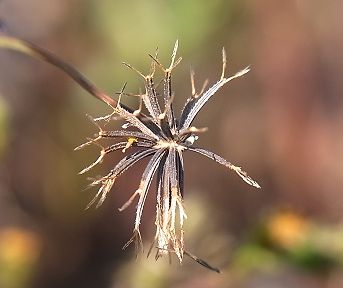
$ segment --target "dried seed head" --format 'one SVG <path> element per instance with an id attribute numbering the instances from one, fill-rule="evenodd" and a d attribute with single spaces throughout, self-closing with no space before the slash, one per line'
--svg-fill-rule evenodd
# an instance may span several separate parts
<path id="1" fill-rule="evenodd" d="M 140 95 L 141 102 L 139 109 L 132 112 L 127 109 L 121 107 L 119 98 L 117 104 L 113 109 L 113 113 L 119 116 L 126 121 L 125 129 L 131 127 L 136 129 L 128 131 L 107 131 L 100 127 L 100 133 L 93 141 L 99 141 L 105 137 L 115 138 L 120 137 L 125 138 L 127 142 L 119 142 L 116 147 L 110 146 L 101 150 L 99 158 L 81 172 L 86 172 L 102 161 L 103 157 L 108 153 L 120 149 L 125 153 L 131 146 L 138 146 L 142 149 L 125 157 L 113 168 L 111 172 L 97 182 L 100 186 L 96 198 L 101 197 L 97 206 L 101 204 L 114 183 L 117 177 L 145 157 L 152 156 L 143 173 L 139 187 L 119 210 L 121 211 L 125 209 L 138 198 L 133 236 L 124 247 L 135 241 L 136 249 L 141 246 L 141 240 L 140 227 L 144 204 L 154 175 L 157 174 L 157 183 L 156 216 L 155 220 L 156 230 L 155 237 L 148 254 L 149 255 L 153 247 L 157 248 L 155 258 L 174 253 L 181 263 L 185 254 L 204 266 L 218 272 L 218 270 L 185 250 L 183 225 L 187 217 L 183 203 L 184 178 L 183 153 L 188 150 L 205 156 L 234 171 L 247 183 L 260 189 L 260 186 L 238 167 L 232 164 L 214 153 L 201 148 L 193 147 L 194 142 L 198 139 L 198 133 L 205 132 L 207 128 L 198 129 L 191 125 L 196 116 L 209 99 L 223 86 L 230 81 L 243 75 L 248 72 L 249 68 L 243 70 L 230 77 L 225 76 L 227 63 L 225 50 L 223 47 L 222 54 L 223 62 L 222 71 L 219 81 L 205 91 L 206 80 L 200 92 L 196 93 L 194 77 L 195 73 L 191 70 L 191 95 L 181 113 L 180 118 L 176 120 L 172 105 L 174 95 L 171 90 L 172 71 L 180 62 L 181 58 L 176 59 L 178 41 L 176 41 L 172 55 L 169 68 L 165 68 L 157 59 L 157 52 L 155 56 L 149 55 L 152 60 L 150 73 L 146 76 L 129 64 L 123 63 L 128 67 L 136 72 L 144 79 L 145 87 L 145 93 Z M 162 94 L 164 103 L 160 106 L 157 89 L 155 85 L 154 76 L 157 65 L 164 73 Z M 142 102 L 149 115 L 142 114 Z"/>
<path id="2" fill-rule="evenodd" d="M 124 156 L 107 175 L 91 181 L 90 186 L 100 186 L 93 200 L 89 203 L 88 208 L 97 202 L 96 207 L 100 206 L 114 185 L 117 178 L 141 160 L 147 157 L 151 157 L 143 173 L 139 187 L 119 210 L 122 211 L 138 198 L 133 235 L 124 247 L 125 248 L 134 241 L 137 251 L 143 246 L 140 231 L 140 225 L 145 201 L 155 173 L 157 182 L 156 216 L 155 220 L 156 232 L 149 254 L 152 248 L 156 247 L 156 258 L 174 253 L 181 263 L 185 254 L 205 267 L 217 272 L 219 270 L 185 250 L 183 224 L 187 217 L 183 203 L 184 183 L 184 176 L 183 153 L 188 150 L 207 157 L 237 173 L 247 184 L 260 188 L 259 184 L 252 179 L 241 168 L 234 165 L 218 155 L 205 149 L 194 147 L 194 143 L 198 138 L 197 134 L 207 129 L 198 129 L 192 126 L 193 121 L 203 107 L 219 89 L 232 80 L 242 76 L 249 71 L 248 67 L 230 77 L 225 76 L 227 63 L 225 48 L 222 52 L 222 72 L 218 81 L 206 90 L 207 80 L 198 94 L 195 88 L 194 72 L 191 70 L 191 94 L 177 120 L 173 108 L 173 95 L 171 87 L 173 70 L 181 62 L 181 57 L 177 59 L 178 41 L 175 43 L 169 67 L 165 68 L 157 59 L 158 53 L 153 56 L 149 55 L 152 59 L 150 73 L 145 75 L 127 63 L 123 64 L 135 71 L 144 79 L 145 87 L 145 92 L 137 95 L 141 100 L 139 108 L 135 110 L 121 103 L 122 96 L 136 94 L 124 93 L 125 84 L 116 100 L 102 92 L 78 71 L 73 67 L 46 50 L 26 41 L 5 35 L 0 33 L 0 46 L 25 53 L 54 65 L 63 71 L 93 96 L 104 102 L 110 107 L 111 111 L 109 115 L 89 119 L 96 125 L 99 130 L 95 137 L 80 145 L 75 150 L 94 144 L 100 147 L 100 156 L 91 164 L 79 173 L 84 174 L 102 162 L 106 155 L 115 151 L 120 150 L 124 153 L 131 151 L 131 146 L 140 148 Z M 110 131 L 105 129 L 107 123 L 116 119 L 121 119 L 126 122 L 122 126 L 123 130 Z M 164 74 L 162 91 L 158 92 L 154 77 L 156 66 L 160 68 Z M 119 139 L 125 140 L 105 147 L 100 143 L 105 139 Z M 143 104 L 148 114 L 142 112 Z M 159 94 L 163 95 L 162 100 L 158 100 Z"/>

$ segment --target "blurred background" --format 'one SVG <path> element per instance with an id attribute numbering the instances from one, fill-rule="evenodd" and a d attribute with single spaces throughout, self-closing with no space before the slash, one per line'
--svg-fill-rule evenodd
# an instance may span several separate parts
<path id="1" fill-rule="evenodd" d="M 117 210 L 138 186 L 144 162 L 120 178 L 103 205 L 98 209 L 83 210 L 95 194 L 96 189 L 84 190 L 88 183 L 87 177 L 105 174 L 123 156 L 119 152 L 102 165 L 82 177 L 76 173 L 96 159 L 100 148 L 91 146 L 75 153 L 74 148 L 98 131 L 84 115 L 100 116 L 110 112 L 107 107 L 87 94 L 62 73 L 49 65 L 15 52 L 0 50 L 0 287 L 8 288 L 31 287 L 249 287 L 343 287 L 343 132 L 343 80 L 343 36 L 341 22 L 342 1 L 282 0 L 145 1 L 41 0 L 1 0 L 0 5 L 0 18 L 9 32 L 47 48 L 77 67 L 102 89 L 113 95 L 128 81 L 127 91 L 137 93 L 143 84 L 137 75 L 120 64 L 124 60 L 144 72 L 148 71 L 151 62 L 147 55 L 159 47 L 161 62 L 168 66 L 175 39 L 180 41 L 179 53 L 184 59 L 174 72 L 175 105 L 180 108 L 191 92 L 189 72 L 191 66 L 195 71 L 198 90 L 207 77 L 212 85 L 219 79 L 221 71 L 221 48 L 226 47 L 230 75 L 250 64 L 251 72 L 221 89 L 201 112 L 195 123 L 198 127 L 209 127 L 209 131 L 201 135 L 196 145 L 206 147 L 242 167 L 262 186 L 261 191 L 251 188 L 229 171 L 207 159 L 190 155 L 186 156 L 186 187 L 185 204 L 187 209 L 186 246 L 188 250 L 222 270 L 222 274 L 212 273 L 186 257 L 181 267 L 176 260 L 146 258 L 146 253 L 154 234 L 154 193 L 152 189 L 143 216 L 143 240 L 146 245 L 145 252 L 135 260 L 133 247 L 122 252 L 122 247 L 131 236 L 134 217 L 134 205 L 121 213 Z M 136 99 L 126 97 L 123 101 L 133 107 L 139 107 Z"/>

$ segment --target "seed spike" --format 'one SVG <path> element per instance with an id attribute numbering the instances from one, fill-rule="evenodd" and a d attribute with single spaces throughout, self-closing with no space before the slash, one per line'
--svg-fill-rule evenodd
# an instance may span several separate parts
<path id="1" fill-rule="evenodd" d="M 141 189 L 137 189 L 131 196 L 118 210 L 121 212 L 131 205 L 131 204 L 136 197 L 137 196 L 141 194 Z"/>
<path id="2" fill-rule="evenodd" d="M 173 66 L 172 66 L 170 70 L 172 70 L 182 61 L 182 57 L 179 57 L 175 62 Z"/>
<path id="3" fill-rule="evenodd" d="M 100 134 L 99 136 L 93 139 L 94 138 L 91 138 L 87 137 L 86 140 L 88 140 L 88 141 L 80 145 L 75 148 L 74 147 L 74 151 L 80 150 L 81 149 L 88 145 L 93 144 L 101 148 L 102 149 L 104 149 L 104 147 L 98 143 L 98 139 L 99 141 L 102 137 Z"/>
<path id="4" fill-rule="evenodd" d="M 154 76 L 156 68 L 156 62 L 154 61 L 151 62 L 150 74 L 149 74 L 152 78 Z"/>
<path id="5" fill-rule="evenodd" d="M 120 95 L 121 94 L 125 96 L 132 97 L 138 97 L 142 96 L 139 94 L 124 92 L 115 92 L 116 95 Z"/>
<path id="6" fill-rule="evenodd" d="M 223 61 L 222 68 L 222 73 L 220 79 L 221 80 L 223 80 L 225 77 L 225 73 L 227 64 L 227 60 L 225 48 L 223 46 L 222 51 L 222 63 Z"/>
<path id="7" fill-rule="evenodd" d="M 205 81 L 204 81 L 201 89 L 199 93 L 196 92 L 195 83 L 195 72 L 191 67 L 190 69 L 191 85 L 192 91 L 191 89 L 192 96 L 190 97 L 194 99 L 196 98 L 203 94 L 209 82 L 208 78 L 207 80 L 206 78 Z"/>
<path id="8" fill-rule="evenodd" d="M 139 75 L 145 79 L 146 77 L 144 74 L 134 67 L 129 64 L 125 62 L 122 62 L 123 66 L 124 64 L 125 66 L 139 74 Z"/>
<path id="9" fill-rule="evenodd" d="M 209 81 L 210 80 L 206 79 L 205 80 L 202 87 L 200 92 L 197 96 L 197 97 L 203 94 L 209 82 Z"/>
<path id="10" fill-rule="evenodd" d="M 155 58 L 158 59 L 159 49 L 158 45 L 155 50 Z"/>
<path id="11" fill-rule="evenodd" d="M 168 100 L 165 106 L 163 113 L 162 113 L 157 117 L 161 120 L 165 118 L 167 112 L 170 108 L 171 104 L 172 104 L 175 97 L 175 96 L 173 93 L 170 98 Z"/>
<path id="12" fill-rule="evenodd" d="M 123 94 L 127 84 L 127 82 L 125 82 L 121 90 L 118 94 L 119 95 L 118 98 L 117 103 L 117 107 L 121 107 L 120 101 L 121 103 L 121 98 Z"/>
<path id="13" fill-rule="evenodd" d="M 157 64 L 165 73 L 165 68 L 164 67 L 159 61 L 157 58 L 154 58 L 156 57 L 150 54 L 147 55 L 152 59 L 155 64 Z"/>
<path id="14" fill-rule="evenodd" d="M 234 78 L 240 77 L 244 75 L 250 71 L 250 66 L 248 66 L 246 67 L 240 71 L 235 74 L 235 75 L 231 77 Z"/>
<path id="15" fill-rule="evenodd" d="M 143 107 L 143 100 L 142 95 L 140 95 L 139 102 L 139 108 L 134 111 L 133 114 L 134 115 L 136 115 L 134 116 L 140 115 Z"/>
<path id="16" fill-rule="evenodd" d="M 105 154 L 107 154 L 103 151 L 105 150 L 101 150 L 100 157 L 99 155 L 98 159 L 88 166 L 78 173 L 81 175 L 85 173 L 91 169 L 98 164 L 102 162 Z"/>
<path id="17" fill-rule="evenodd" d="M 196 94 L 195 83 L 195 72 L 192 68 L 191 66 L 190 71 L 191 83 L 191 87 L 192 91 L 191 89 L 192 98 L 194 98 Z"/>
<path id="18" fill-rule="evenodd" d="M 116 117 L 112 116 L 116 113 L 112 112 L 112 113 L 107 115 L 98 117 L 93 119 L 95 122 L 102 121 L 108 122 L 112 119 L 115 119 L 119 117 Z"/>
<path id="19" fill-rule="evenodd" d="M 148 259 L 151 253 L 153 248 L 158 248 L 155 246 L 156 240 L 156 236 L 153 241 L 151 243 L 149 249 L 147 253 L 147 257 Z"/>
<path id="20" fill-rule="evenodd" d="M 194 255 L 189 252 L 185 251 L 184 252 L 185 256 L 186 255 L 204 267 L 215 272 L 220 273 L 222 272 L 217 268 L 210 265 L 205 261 Z"/>
<path id="21" fill-rule="evenodd" d="M 137 258 L 139 250 L 143 251 L 142 252 L 142 254 L 144 249 L 143 244 L 141 234 L 139 230 L 134 228 L 133 235 L 123 247 L 122 249 L 124 250 L 133 242 L 135 243 L 135 247 L 136 257 Z M 139 248 L 140 246 L 140 250 Z"/>
<path id="22" fill-rule="evenodd" d="M 94 142 L 95 142 L 101 139 L 103 137 L 99 135 L 98 137 L 94 139 L 88 138 L 85 139 L 90 139 L 90 140 L 74 148 L 74 151 L 77 151 L 82 149 L 87 146 L 88 146 Z"/>
<path id="23" fill-rule="evenodd" d="M 181 132 L 180 133 L 179 135 L 181 136 L 191 133 L 203 133 L 208 131 L 208 127 L 197 128 L 197 127 L 192 126 L 188 128 Z"/>
<path id="24" fill-rule="evenodd" d="M 102 193 L 101 197 L 96 206 L 96 209 L 98 209 L 103 203 L 106 198 L 106 197 L 108 193 L 111 189 L 116 179 L 117 178 L 108 178 L 105 183 L 102 187 L 104 187 Z"/>
<path id="25" fill-rule="evenodd" d="M 155 54 L 155 56 L 153 57 L 149 54 L 148 54 L 152 59 L 153 61 L 151 63 L 150 76 L 153 77 L 156 69 L 156 64 L 158 64 L 159 63 L 158 58 L 158 51 L 159 53 L 158 47 L 156 47 Z"/>
<path id="26" fill-rule="evenodd" d="M 177 39 L 174 45 L 174 47 L 171 57 L 171 62 L 169 68 L 169 70 L 172 70 L 174 67 L 174 63 L 178 48 L 178 43 L 179 45 L 178 39 Z"/>
<path id="27" fill-rule="evenodd" d="M 101 187 L 98 191 L 97 193 L 89 203 L 86 207 L 85 210 L 87 210 L 95 203 L 97 199 L 100 195 L 102 193 L 103 187 Z"/>

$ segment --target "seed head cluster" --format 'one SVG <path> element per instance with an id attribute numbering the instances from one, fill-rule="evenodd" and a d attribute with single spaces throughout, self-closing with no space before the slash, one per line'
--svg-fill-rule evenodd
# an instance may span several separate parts
<path id="1" fill-rule="evenodd" d="M 117 178 L 142 159 L 149 157 L 150 159 L 143 173 L 138 187 L 128 200 L 119 210 L 121 211 L 137 200 L 137 204 L 133 235 L 125 247 L 133 241 L 137 248 L 142 245 L 140 227 L 144 205 L 154 176 L 157 180 L 156 203 L 156 233 L 151 248 L 156 248 L 156 258 L 168 254 L 175 253 L 181 263 L 185 254 L 190 256 L 201 264 L 207 266 L 205 262 L 187 252 L 184 242 L 184 223 L 187 217 L 183 202 L 184 190 L 184 167 L 183 152 L 190 151 L 203 155 L 232 170 L 247 183 L 255 187 L 260 188 L 257 182 L 252 179 L 239 167 L 234 165 L 218 155 L 205 149 L 193 145 L 198 138 L 198 134 L 206 130 L 192 126 L 193 121 L 207 101 L 224 85 L 234 79 L 242 76 L 249 71 L 248 67 L 230 77 L 225 76 L 226 68 L 226 54 L 224 48 L 222 52 L 223 65 L 220 79 L 207 90 L 205 84 L 200 92 L 196 92 L 194 81 L 194 72 L 191 71 L 191 92 L 178 118 L 173 110 L 172 73 L 181 60 L 181 58 L 176 59 L 178 43 L 176 40 L 169 67 L 165 68 L 158 60 L 157 53 L 153 56 L 149 55 L 152 59 L 151 68 L 149 74 L 145 75 L 128 64 L 124 63 L 129 68 L 136 71 L 144 81 L 145 91 L 139 94 L 140 104 L 139 109 L 134 110 L 122 104 L 120 99 L 124 95 L 134 95 L 124 92 L 125 84 L 119 95 L 119 99 L 112 105 L 108 103 L 113 111 L 110 115 L 91 119 L 98 127 L 99 131 L 94 138 L 76 148 L 79 149 L 94 143 L 101 147 L 100 156 L 91 164 L 80 172 L 80 174 L 87 172 L 102 161 L 106 155 L 115 151 L 122 151 L 125 155 L 106 175 L 93 181 L 90 185 L 100 187 L 88 207 L 96 203 L 97 208 L 101 205 L 116 182 Z M 120 130 L 110 131 L 106 130 L 106 123 L 117 118 L 126 121 Z M 155 85 L 154 76 L 157 67 L 163 71 L 162 88 Z M 117 140 L 115 144 L 104 148 L 99 144 L 103 138 L 113 138 Z M 138 146 L 138 149 L 131 149 Z"/>
<path id="2" fill-rule="evenodd" d="M 137 249 L 142 245 L 140 227 L 144 205 L 154 176 L 157 180 L 156 207 L 156 231 L 154 240 L 148 253 L 155 247 L 156 251 L 156 259 L 164 255 L 176 254 L 181 263 L 185 254 L 209 269 L 219 272 L 217 268 L 211 266 L 185 249 L 184 240 L 184 225 L 187 215 L 183 204 L 184 186 L 184 169 L 183 152 L 189 151 L 203 155 L 232 170 L 248 184 L 260 189 L 257 182 L 252 179 L 239 167 L 232 164 L 220 156 L 208 150 L 194 146 L 195 142 L 198 138 L 198 134 L 207 130 L 192 126 L 193 121 L 202 108 L 219 89 L 232 80 L 242 76 L 249 71 L 248 67 L 230 77 L 225 76 L 226 70 L 226 54 L 223 48 L 222 53 L 223 64 L 220 79 L 208 89 L 206 81 L 200 92 L 196 92 L 194 81 L 194 72 L 191 70 L 191 94 L 177 118 L 173 108 L 172 73 L 182 58 L 176 59 L 178 40 L 175 44 L 169 67 L 165 68 L 159 61 L 157 50 L 155 56 L 149 55 L 152 59 L 150 73 L 145 75 L 130 65 L 123 63 L 128 67 L 137 72 L 144 81 L 145 91 L 137 95 L 140 100 L 139 108 L 135 110 L 121 103 L 122 95 L 134 95 L 125 92 L 125 84 L 117 100 L 100 90 L 78 70 L 49 51 L 30 42 L 7 34 L 0 30 L 0 47 L 17 51 L 49 63 L 62 71 L 72 79 L 91 95 L 107 104 L 111 108 L 112 114 L 97 118 L 90 118 L 100 130 L 92 139 L 74 149 L 80 149 L 91 144 L 95 144 L 101 147 L 100 155 L 94 162 L 80 172 L 82 174 L 87 172 L 97 165 L 101 163 L 106 155 L 116 151 L 122 151 L 125 155 L 106 175 L 92 181 L 91 186 L 99 186 L 98 191 L 88 207 L 96 203 L 97 208 L 101 205 L 114 185 L 118 177 L 144 158 L 150 158 L 141 178 L 138 188 L 119 210 L 124 210 L 138 198 L 135 220 L 132 237 L 124 247 L 134 242 Z M 107 123 L 115 119 L 125 120 L 121 130 L 106 130 Z M 162 70 L 164 76 L 161 82 L 155 85 L 154 76 L 157 67 Z M 106 139 L 116 139 L 116 143 L 106 147 L 101 146 L 101 140 Z"/>

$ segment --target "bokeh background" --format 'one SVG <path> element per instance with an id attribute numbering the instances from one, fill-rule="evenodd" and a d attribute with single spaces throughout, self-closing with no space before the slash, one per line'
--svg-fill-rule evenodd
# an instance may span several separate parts
<path id="1" fill-rule="evenodd" d="M 186 205 L 189 219 L 186 230 L 187 249 L 222 270 L 222 274 L 212 273 L 186 257 L 181 267 L 174 258 L 171 265 L 167 259 L 156 260 L 140 255 L 136 261 L 132 247 L 123 252 L 122 247 L 131 236 L 135 205 L 120 214 L 117 210 L 137 187 L 144 162 L 124 175 L 99 209 L 83 210 L 96 191 L 92 189 L 84 191 L 88 177 L 106 173 L 122 155 L 116 155 L 86 176 L 76 174 L 98 156 L 98 148 L 94 146 L 78 152 L 72 150 L 97 131 L 84 115 L 100 116 L 109 112 L 107 106 L 94 99 L 56 69 L 46 64 L 14 52 L 0 50 L 0 287 L 8 288 L 31 287 L 185 287 L 343 287 L 343 239 L 343 99 L 343 37 L 341 21 L 342 1 L 290 0 L 145 1 L 41 0 L 1 0 L 0 17 L 7 31 L 49 49 L 81 70 L 101 88 L 111 94 L 120 90 L 124 82 L 128 82 L 127 90 L 137 93 L 143 84 L 136 74 L 121 65 L 122 61 L 129 62 L 141 71 L 149 71 L 150 60 L 147 55 L 159 47 L 161 62 L 167 64 L 176 38 L 180 41 L 179 53 L 184 59 L 174 72 L 175 105 L 180 108 L 191 91 L 189 72 L 191 64 L 196 72 L 196 83 L 199 90 L 206 77 L 212 84 L 219 78 L 221 71 L 221 47 L 227 48 L 230 75 L 250 64 L 251 72 L 223 88 L 203 110 L 196 122 L 197 127 L 209 127 L 209 131 L 201 135 L 197 145 L 209 148 L 248 171 L 263 187 L 258 191 L 246 185 L 235 175 L 209 160 L 188 155 L 186 159 Z M 148 248 L 154 233 L 154 190 L 150 194 L 144 213 L 143 239 Z M 132 106 L 138 105 L 135 99 L 125 98 L 125 103 Z"/>

